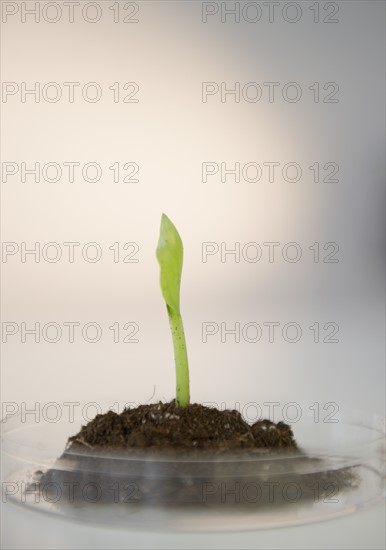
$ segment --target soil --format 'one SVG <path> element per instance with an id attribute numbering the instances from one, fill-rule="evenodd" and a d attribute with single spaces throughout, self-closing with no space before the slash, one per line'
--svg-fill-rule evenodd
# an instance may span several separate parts
<path id="1" fill-rule="evenodd" d="M 250 425 L 244 421 L 240 413 L 235 410 L 220 410 L 197 404 L 192 404 L 183 408 L 179 407 L 173 402 L 141 405 L 133 409 L 126 409 L 120 414 L 110 411 L 102 415 L 98 415 L 75 435 L 69 438 L 70 450 L 80 449 L 81 447 L 129 451 L 135 449 L 147 449 L 151 448 L 164 451 L 179 450 L 206 450 L 218 454 L 223 452 L 258 448 L 286 451 L 293 451 L 298 448 L 291 427 L 282 422 L 274 423 L 268 420 L 263 420 Z"/>
<path id="2" fill-rule="evenodd" d="M 359 481 L 353 468 L 323 469 L 323 462 L 319 459 L 307 456 L 297 444 L 290 426 L 282 422 L 275 423 L 268 420 L 261 420 L 251 425 L 245 422 L 238 411 L 217 409 L 195 404 L 180 409 L 174 401 L 167 403 L 161 402 L 125 410 L 119 414 L 112 411 L 97 416 L 69 439 L 66 449 L 53 468 L 34 477 L 40 489 L 70 496 L 59 504 L 82 506 L 92 503 L 129 503 L 178 506 L 183 505 L 217 506 L 230 505 L 258 506 L 286 505 L 308 500 L 331 502 L 341 490 L 357 486 Z"/>

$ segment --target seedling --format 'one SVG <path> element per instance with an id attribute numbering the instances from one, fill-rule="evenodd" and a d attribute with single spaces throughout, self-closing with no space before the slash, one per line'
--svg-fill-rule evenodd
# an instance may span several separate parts
<path id="1" fill-rule="evenodd" d="M 160 267 L 160 284 L 163 297 L 166 303 L 173 342 L 176 374 L 176 402 L 179 407 L 186 407 L 190 402 L 189 379 L 188 361 L 185 337 L 182 319 L 180 311 L 180 289 L 183 260 L 183 246 L 181 238 L 176 228 L 169 218 L 163 213 L 161 219 L 160 234 L 156 254 Z"/>
<path id="2" fill-rule="evenodd" d="M 119 414 L 110 409 L 104 414 L 98 414 L 69 439 L 65 450 L 52 468 L 39 470 L 34 473 L 32 485 L 30 471 L 25 491 L 38 502 L 48 500 L 41 497 L 41 487 L 55 487 L 65 494 L 69 483 L 75 486 L 70 499 L 59 512 L 66 515 L 70 508 L 68 504 L 76 504 L 70 515 L 85 511 L 84 518 L 98 520 L 90 506 L 84 508 L 84 488 L 90 485 L 100 487 L 101 513 L 111 515 L 116 523 L 116 502 L 122 504 L 126 499 L 114 497 L 114 504 L 107 488 L 113 486 L 122 487 L 122 474 L 129 472 L 138 480 L 141 490 L 135 498 L 137 514 L 133 521 L 148 521 L 149 513 L 141 507 L 149 505 L 152 519 L 171 520 L 180 506 L 186 510 L 193 510 L 193 503 L 205 507 L 205 517 L 213 507 L 214 513 L 210 520 L 223 517 L 225 503 L 232 513 L 237 505 L 237 516 L 254 521 L 253 511 L 259 514 L 262 505 L 266 512 L 269 506 L 268 523 L 272 526 L 277 516 L 280 525 L 288 507 L 284 488 L 294 484 L 299 488 L 301 508 L 295 507 L 294 521 L 298 523 L 299 512 L 308 502 L 312 510 L 315 496 L 310 487 L 310 475 L 314 484 L 326 489 L 333 484 L 340 489 L 357 487 L 357 461 L 347 465 L 345 455 L 341 467 L 336 468 L 337 460 L 334 453 L 331 460 L 307 455 L 297 444 L 290 426 L 281 421 L 276 424 L 271 420 L 259 419 L 252 425 L 243 418 L 239 410 L 218 409 L 196 403 L 190 404 L 188 363 L 185 339 L 180 309 L 180 289 L 183 258 L 183 246 L 179 233 L 169 218 L 162 214 L 159 240 L 156 253 L 160 266 L 160 285 L 167 308 L 173 340 L 176 372 L 176 398 L 168 403 L 159 402 L 125 408 Z M 215 491 L 205 491 L 205 486 L 242 486 L 246 479 L 264 479 L 278 488 L 275 498 L 259 495 L 257 501 L 248 497 L 226 500 Z M 126 510 L 120 508 L 118 516 L 127 524 Z M 329 493 L 322 490 L 319 497 L 328 499 Z M 281 461 L 271 460 L 276 451 Z M 162 512 L 160 516 L 153 512 L 158 509 Z M 158 475 L 162 464 L 163 475 Z M 317 510 L 315 518 L 320 516 Z M 260 516 L 256 516 L 258 525 Z"/>

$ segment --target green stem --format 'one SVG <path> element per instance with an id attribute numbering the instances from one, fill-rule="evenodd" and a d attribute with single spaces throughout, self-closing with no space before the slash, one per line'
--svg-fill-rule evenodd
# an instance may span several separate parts
<path id="1" fill-rule="evenodd" d="M 180 313 L 167 306 L 170 326 L 172 333 L 176 371 L 176 402 L 178 406 L 184 407 L 190 404 L 190 400 L 189 377 L 188 362 L 186 344 L 182 319 Z"/>

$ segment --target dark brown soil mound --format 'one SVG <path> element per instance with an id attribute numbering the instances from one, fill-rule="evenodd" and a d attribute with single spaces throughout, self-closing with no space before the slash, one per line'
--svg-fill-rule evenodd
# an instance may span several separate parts
<path id="1" fill-rule="evenodd" d="M 112 411 L 97 416 L 69 439 L 66 449 L 53 468 L 37 476 L 39 490 L 55 494 L 67 495 L 58 505 L 82 506 L 89 505 L 90 490 L 96 492 L 91 502 L 117 504 L 137 503 L 178 506 L 188 504 L 211 506 L 235 505 L 258 506 L 289 505 L 297 498 L 303 502 L 311 499 L 332 498 L 343 489 L 353 487 L 357 481 L 351 467 L 328 471 L 319 459 L 307 456 L 297 445 L 291 427 L 282 422 L 274 423 L 268 420 L 262 420 L 250 425 L 244 421 L 240 413 L 234 410 L 220 410 L 195 404 L 180 409 L 173 401 L 169 403 L 157 403 L 124 410 L 120 415 Z"/>
<path id="2" fill-rule="evenodd" d="M 179 407 L 173 402 L 142 405 L 133 409 L 126 409 L 120 414 L 110 411 L 105 414 L 98 415 L 86 425 L 81 428 L 80 432 L 69 439 L 70 451 L 80 448 L 122 450 L 157 448 L 166 450 L 197 449 L 220 452 L 259 448 L 279 450 L 295 450 L 297 447 L 291 427 L 282 422 L 274 423 L 268 420 L 259 421 L 252 425 L 245 422 L 237 410 L 220 410 L 197 404 L 192 404 L 183 408 Z"/>

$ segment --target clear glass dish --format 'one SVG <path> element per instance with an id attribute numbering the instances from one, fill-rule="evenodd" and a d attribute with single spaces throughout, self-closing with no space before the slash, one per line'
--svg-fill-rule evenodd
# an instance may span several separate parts
<path id="1" fill-rule="evenodd" d="M 110 524 L 130 528 L 183 531 L 219 531 L 281 527 L 323 520 L 354 512 L 382 500 L 385 495 L 385 418 L 357 411 L 342 415 L 336 423 L 315 422 L 311 416 L 304 415 L 292 428 L 301 452 L 274 454 L 264 451 L 243 452 L 216 456 L 203 455 L 193 451 L 171 455 L 153 453 L 102 454 L 88 448 L 85 453 L 64 452 L 68 437 L 75 434 L 85 422 L 80 409 L 72 411 L 71 417 L 56 419 L 17 414 L 7 417 L 2 423 L 3 500 L 39 511 L 79 520 Z"/>

